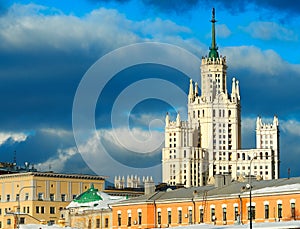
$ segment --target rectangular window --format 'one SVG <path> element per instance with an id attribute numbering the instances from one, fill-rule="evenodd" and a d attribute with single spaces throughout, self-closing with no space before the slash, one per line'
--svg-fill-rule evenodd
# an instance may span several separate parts
<path id="1" fill-rule="evenodd" d="M 282 218 L 282 204 L 278 204 L 278 218 Z"/>
<path id="2" fill-rule="evenodd" d="M 21 217 L 19 221 L 19 224 L 25 224 L 25 218 L 23 217 Z"/>
<path id="3" fill-rule="evenodd" d="M 296 214 L 294 213 L 296 213 L 295 208 L 295 203 L 291 203 L 291 216 L 294 220 L 296 218 Z"/>
<path id="4" fill-rule="evenodd" d="M 16 201 L 19 201 L 19 194 L 16 194 Z"/>
<path id="5" fill-rule="evenodd" d="M 36 206 L 36 213 L 39 214 L 39 206 Z"/>
<path id="6" fill-rule="evenodd" d="M 159 212 L 161 211 L 157 212 L 157 222 L 160 226 L 161 222 L 161 212 Z"/>
<path id="7" fill-rule="evenodd" d="M 11 219 L 7 219 L 7 225 L 11 225 Z"/>
<path id="8" fill-rule="evenodd" d="M 215 220 L 215 208 L 211 208 L 211 221 L 214 222 Z"/>
<path id="9" fill-rule="evenodd" d="M 182 222 L 182 210 L 178 210 L 178 224 L 181 224 Z"/>
<path id="10" fill-rule="evenodd" d="M 6 201 L 9 202 L 10 200 L 10 195 L 8 193 L 6 196 Z"/>
<path id="11" fill-rule="evenodd" d="M 25 201 L 29 200 L 29 193 L 25 193 Z"/>
<path id="12" fill-rule="evenodd" d="M 223 221 L 227 221 L 227 214 L 225 206 L 222 210 L 223 210 Z"/>
<path id="13" fill-rule="evenodd" d="M 50 214 L 55 214 L 55 207 L 50 207 Z"/>
<path id="14" fill-rule="evenodd" d="M 119 213 L 118 216 L 118 226 L 121 226 L 121 213 Z"/>
<path id="15" fill-rule="evenodd" d="M 105 228 L 108 228 L 109 223 L 109 219 L 107 218 L 105 218 Z"/>
<path id="16" fill-rule="evenodd" d="M 238 221 L 238 214 L 239 216 L 238 211 L 238 206 L 235 206 L 234 209 L 234 220 L 237 221 Z"/>
<path id="17" fill-rule="evenodd" d="M 76 194 L 73 194 L 72 197 L 73 201 L 77 196 Z"/>
<path id="18" fill-rule="evenodd" d="M 30 207 L 27 207 L 27 212 L 29 215 L 30 211 Z"/>
<path id="19" fill-rule="evenodd" d="M 172 216 L 171 215 L 171 211 L 168 211 L 168 224 L 171 224 L 171 220 L 172 222 L 171 218 Z"/>
<path id="20" fill-rule="evenodd" d="M 131 226 L 131 213 L 128 213 L 128 219 L 127 222 L 128 220 L 127 226 Z"/>
<path id="21" fill-rule="evenodd" d="M 138 212 L 138 225 L 141 225 L 142 223 L 142 212 Z"/>
<path id="22" fill-rule="evenodd" d="M 43 193 L 38 193 L 38 200 L 43 200 Z"/>
<path id="23" fill-rule="evenodd" d="M 192 215 L 192 211 L 191 208 L 188 212 L 189 222 L 189 224 L 192 224 L 193 222 L 192 217 L 193 219 Z"/>
<path id="24" fill-rule="evenodd" d="M 265 219 L 269 219 L 269 205 L 265 205 Z"/>
<path id="25" fill-rule="evenodd" d="M 41 214 L 44 214 L 45 213 L 44 208 L 44 206 L 42 206 L 41 209 Z"/>
<path id="26" fill-rule="evenodd" d="M 100 228 L 100 219 L 98 217 L 96 220 L 96 228 Z"/>
<path id="27" fill-rule="evenodd" d="M 54 197 L 55 197 L 53 193 L 50 193 L 49 197 L 50 201 L 54 201 Z"/>
<path id="28" fill-rule="evenodd" d="M 251 206 L 252 210 L 250 214 L 250 206 L 247 207 L 248 213 L 248 219 L 249 221 L 252 215 L 252 219 L 255 219 L 255 206 Z"/>
<path id="29" fill-rule="evenodd" d="M 204 214 L 203 209 L 200 209 L 200 218 L 199 216 L 200 220 L 199 218 L 200 223 L 203 223 L 204 221 Z"/>
<path id="30" fill-rule="evenodd" d="M 66 201 L 66 194 L 61 194 L 61 201 L 64 202 Z"/>

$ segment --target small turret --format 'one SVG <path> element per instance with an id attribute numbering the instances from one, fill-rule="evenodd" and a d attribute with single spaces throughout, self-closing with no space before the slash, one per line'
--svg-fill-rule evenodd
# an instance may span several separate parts
<path id="1" fill-rule="evenodd" d="M 193 83 L 192 79 L 190 79 L 190 83 L 189 90 L 188 99 L 189 103 L 192 103 L 194 100 L 194 94 Z"/>
<path id="2" fill-rule="evenodd" d="M 176 126 L 180 126 L 181 120 L 180 119 L 180 115 L 178 111 L 176 119 Z"/>
<path id="3" fill-rule="evenodd" d="M 169 127 L 170 119 L 168 112 L 167 112 L 165 120 L 165 124 L 166 128 L 168 125 Z"/>
<path id="4" fill-rule="evenodd" d="M 198 96 L 198 83 L 196 81 L 195 86 L 195 96 Z"/>

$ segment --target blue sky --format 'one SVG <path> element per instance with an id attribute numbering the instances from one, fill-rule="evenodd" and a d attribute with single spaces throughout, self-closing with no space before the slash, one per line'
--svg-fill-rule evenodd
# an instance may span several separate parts
<path id="1" fill-rule="evenodd" d="M 300 67 L 299 45 L 300 23 L 300 3 L 293 1 L 268 0 L 237 1 L 215 0 L 166 1 L 148 0 L 102 0 L 55 0 L 33 1 L 0 1 L 0 96 L 1 100 L 0 125 L 0 161 L 11 161 L 16 150 L 18 164 L 22 164 L 26 161 L 33 163 L 39 169 L 51 169 L 57 172 L 74 172 L 89 173 L 93 172 L 78 149 L 82 148 L 97 155 L 99 149 L 94 148 L 94 142 L 100 139 L 112 158 L 126 165 L 119 168 L 99 156 L 99 165 L 96 173 L 109 176 L 133 174 L 146 175 L 153 175 L 158 183 L 160 179 L 160 149 L 163 139 L 163 127 L 164 115 L 169 110 L 174 117 L 175 110 L 181 111 L 183 118 L 186 111 L 186 99 L 173 91 L 149 81 L 148 90 L 153 92 L 153 97 L 139 102 L 130 111 L 127 107 L 118 110 L 117 121 L 127 116 L 130 129 L 130 134 L 125 123 L 119 122 L 112 129 L 111 120 L 113 106 L 121 93 L 135 83 L 154 77 L 171 83 L 187 93 L 188 77 L 173 69 L 157 65 L 141 65 L 126 69 L 115 76 L 105 86 L 98 100 L 95 110 L 95 123 L 98 133 L 98 138 L 91 137 L 84 146 L 77 147 L 74 138 L 72 123 L 72 111 L 75 94 L 83 77 L 88 70 L 99 58 L 121 47 L 147 41 L 162 42 L 178 46 L 185 49 L 199 57 L 207 55 L 211 40 L 211 8 L 216 7 L 217 31 L 217 42 L 220 54 L 227 56 L 228 72 L 228 83 L 233 76 L 240 81 L 242 105 L 242 118 L 243 148 L 255 148 L 255 119 L 259 115 L 268 123 L 276 113 L 280 121 L 281 149 L 281 176 L 285 178 L 290 167 L 292 176 L 300 176 L 298 161 L 300 153 L 300 107 L 299 103 Z M 157 100 L 157 93 L 161 96 L 175 95 L 175 106 L 168 105 L 168 101 Z M 113 130 L 126 144 L 114 141 L 111 136 Z M 154 152 L 150 154 L 137 154 L 133 151 L 150 150 Z M 137 138 L 141 142 L 151 139 L 140 147 L 132 138 Z M 141 87 L 134 87 L 137 93 L 148 91 Z M 130 99 L 122 98 L 125 105 Z M 152 145 L 158 146 L 153 150 Z"/>

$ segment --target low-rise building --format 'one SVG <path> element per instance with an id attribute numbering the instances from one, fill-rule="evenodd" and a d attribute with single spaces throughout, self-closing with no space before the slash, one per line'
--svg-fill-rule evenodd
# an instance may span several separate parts
<path id="1" fill-rule="evenodd" d="M 217 175 L 215 178 L 215 186 L 210 185 L 206 186 L 185 188 L 181 188 L 174 190 L 159 191 L 146 195 L 112 204 L 113 214 L 113 228 L 146 228 L 182 226 L 205 223 L 208 224 L 225 225 L 242 224 L 249 224 L 251 218 L 253 223 L 300 220 L 300 177 L 271 180 L 257 180 L 252 177 L 245 182 L 231 181 L 231 175 Z M 250 202 L 250 190 L 252 198 Z M 250 205 L 252 210 L 250 214 Z"/>
<path id="2" fill-rule="evenodd" d="M 112 228 L 112 211 L 109 205 L 111 204 L 125 199 L 125 197 L 111 196 L 107 194 L 96 189 L 93 184 L 88 190 L 81 194 L 72 201 L 65 209 L 61 211 L 61 215 L 64 221 L 65 225 L 77 228 L 86 228 L 90 229 L 95 228 Z"/>
<path id="3" fill-rule="evenodd" d="M 60 217 L 60 210 L 65 208 L 75 197 L 89 189 L 90 185 L 93 183 L 97 189 L 102 190 L 104 189 L 105 177 L 93 175 L 71 174 L 65 174 L 49 172 L 27 172 L 23 173 L 19 173 L 0 175 L 0 187 L 1 191 L 0 196 L 0 228 L 4 228 L 8 229 L 12 228 L 16 228 L 17 224 L 42 223 L 54 224 L 59 222 Z"/>

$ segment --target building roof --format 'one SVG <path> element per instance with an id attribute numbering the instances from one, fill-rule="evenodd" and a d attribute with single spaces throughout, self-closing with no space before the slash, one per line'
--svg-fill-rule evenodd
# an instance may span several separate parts
<path id="1" fill-rule="evenodd" d="M 197 200 L 223 198 L 227 198 L 241 196 L 241 197 L 249 195 L 249 189 L 246 188 L 246 185 L 250 182 L 240 182 L 234 181 L 228 185 L 221 187 L 216 187 L 212 185 L 197 187 L 181 188 L 174 190 L 158 191 L 154 193 L 133 198 L 119 202 L 113 205 L 121 205 L 136 204 L 148 202 L 161 202 L 178 201 Z M 270 180 L 251 181 L 252 192 L 252 196 L 274 195 L 279 193 L 286 194 L 300 191 L 300 177 L 296 177 L 294 178 L 286 178 Z"/>
<path id="2" fill-rule="evenodd" d="M 109 204 L 120 201 L 125 199 L 125 197 L 115 196 L 111 196 L 103 192 L 98 191 L 98 189 L 94 188 L 94 184 L 91 184 L 91 187 L 86 191 L 81 194 L 74 199 L 66 208 L 80 208 L 83 210 L 87 210 L 87 209 L 91 210 L 100 209 L 107 209 L 109 208 Z"/>
<path id="3" fill-rule="evenodd" d="M 24 173 L 20 173 L 6 174 L 0 175 L 0 179 L 10 178 L 12 177 L 27 176 L 46 177 L 64 178 L 75 179 L 81 179 L 100 180 L 104 180 L 108 177 L 104 176 L 93 175 L 79 174 L 66 174 L 62 173 L 46 172 L 22 172 Z"/>

